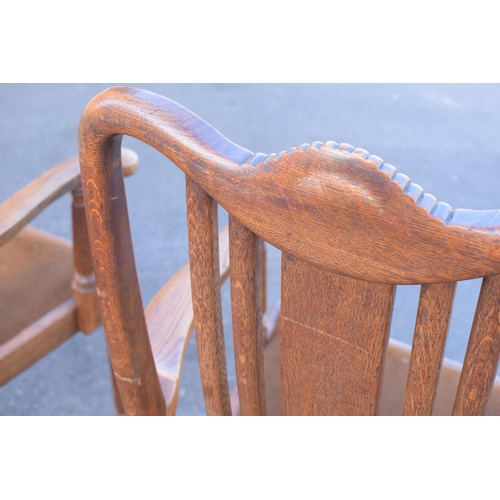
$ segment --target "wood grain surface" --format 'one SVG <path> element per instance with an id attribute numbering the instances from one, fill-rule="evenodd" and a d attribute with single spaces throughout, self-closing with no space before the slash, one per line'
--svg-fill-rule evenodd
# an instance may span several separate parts
<path id="1" fill-rule="evenodd" d="M 79 330 L 89 334 L 101 325 L 101 318 L 94 278 L 83 199 L 78 158 L 74 157 L 49 170 L 26 186 L 0 205 L 0 385 L 5 383 L 57 347 Z M 71 191 L 72 195 L 73 244 L 65 239 L 26 225 L 54 200 Z M 125 149 L 120 152 L 123 175 L 131 175 L 137 170 L 138 158 L 135 152 Z"/>
<path id="2" fill-rule="evenodd" d="M 500 349 L 500 276 L 484 277 L 472 327 L 453 411 L 453 415 L 483 415 L 497 374 Z"/>
<path id="3" fill-rule="evenodd" d="M 232 322 L 234 344 L 234 350 L 241 415 L 245 416 L 266 415 L 264 380 L 264 340 L 262 326 L 262 240 L 246 228 L 235 218 L 229 215 L 230 261 Z"/>
<path id="4" fill-rule="evenodd" d="M 7 382 L 41 358 L 50 352 L 78 331 L 76 305 L 72 299 L 68 299 L 28 326 L 6 342 L 0 345 L 0 386 Z"/>
<path id="5" fill-rule="evenodd" d="M 72 158 L 49 170 L 27 185 L 0 205 L 0 247 L 11 239 L 24 227 L 45 208 L 66 193 L 80 187 L 80 172 L 78 156 Z M 129 149 L 123 147 L 122 154 L 123 175 L 131 175 L 138 169 L 138 158 L 136 153 Z"/>
<path id="6" fill-rule="evenodd" d="M 283 253 L 282 258 L 282 306 L 280 331 L 281 339 L 281 407 L 284 415 L 376 415 L 384 358 L 388 342 L 395 287 L 387 284 L 374 284 L 341 276 L 324 270 Z"/>
<path id="7" fill-rule="evenodd" d="M 89 103 L 80 122 L 79 141 L 82 183 L 95 271 L 111 357 L 127 413 L 161 413 L 164 409 L 151 352 L 136 275 L 120 159 L 121 135 L 133 136 L 162 152 L 186 173 L 192 294 L 203 388 L 208 414 L 231 414 L 225 362 L 221 314 L 216 203 L 226 209 L 241 234 L 235 241 L 248 237 L 247 246 L 240 245 L 233 297 L 237 313 L 237 350 L 254 360 L 237 375 L 254 387 L 247 401 L 260 401 L 248 413 L 262 413 L 262 365 L 258 338 L 241 332 L 258 331 L 260 323 L 256 318 L 263 296 L 255 243 L 261 238 L 283 251 L 280 375 L 283 414 L 376 415 L 396 284 L 432 285 L 423 286 L 404 412 L 430 414 L 446 335 L 455 281 L 485 277 L 454 410 L 455 414 L 483 412 L 498 362 L 498 276 L 500 272 L 500 211 L 453 210 L 448 204 L 439 201 L 378 157 L 346 144 L 314 142 L 271 155 L 251 152 L 235 144 L 181 105 L 155 94 L 137 89 L 120 87 L 103 92 Z M 129 388 L 119 379 L 139 381 Z M 238 344 L 247 335 L 251 342 Z M 250 408 L 244 401 L 243 412 Z"/>
<path id="8" fill-rule="evenodd" d="M 450 320 L 456 283 L 452 282 L 443 284 L 423 285 L 421 290 L 417 315 L 404 406 L 402 415 L 431 415 L 435 398 Z"/>
<path id="9" fill-rule="evenodd" d="M 72 191 L 72 222 L 73 244 L 73 255 L 74 275 L 71 285 L 74 299 L 77 306 L 78 322 L 80 331 L 89 335 L 101 325 L 101 315 L 94 274 L 83 199 L 81 187 Z"/>
<path id="10" fill-rule="evenodd" d="M 211 198 L 190 178 L 186 176 L 186 190 L 189 248 L 191 277 L 191 283 L 196 343 L 206 409 L 208 415 L 231 415 L 230 397 L 227 373 L 221 302 L 218 233 L 217 206 L 215 201 Z"/>
<path id="11" fill-rule="evenodd" d="M 34 227 L 29 226 L 21 230 L 16 237 L 0 247 L 0 346 L 56 307 L 72 297 L 71 282 L 73 274 L 72 251 L 71 242 Z"/>
<path id="12" fill-rule="evenodd" d="M 87 221 L 90 232 L 93 227 L 99 238 L 91 238 L 91 247 L 98 294 L 100 298 L 101 310 L 113 370 L 126 414 L 137 415 L 165 415 L 166 411 L 165 403 L 155 366 L 148 335 L 135 264 L 121 164 L 119 138 L 112 138 L 113 144 L 119 146 L 106 148 L 103 153 L 105 157 L 103 163 L 115 167 L 104 171 L 105 176 L 83 184 Z"/>
<path id="13" fill-rule="evenodd" d="M 156 94 L 132 88 L 118 87 L 102 92 L 88 104 L 80 124 L 80 151 L 83 175 L 89 182 L 103 167 L 101 154 L 114 136 L 118 148 L 120 134 L 132 135 L 158 149 L 201 186 L 208 194 L 252 231 L 273 245 L 303 260 L 344 275 L 375 282 L 399 284 L 419 284 L 462 280 L 500 273 L 499 216 L 497 211 L 452 210 L 450 206 L 436 199 L 380 158 L 346 144 L 313 142 L 275 155 L 253 154 L 231 142 L 202 120 L 182 106 Z"/>
<path id="14" fill-rule="evenodd" d="M 177 406 L 181 375 L 184 357 L 190 336 L 194 326 L 190 271 L 189 262 L 179 270 L 160 290 L 155 296 L 146 309 L 146 319 L 154 357 L 157 370 L 167 406 L 167 414 L 174 416 Z M 228 229 L 224 228 L 219 235 L 219 267 L 221 284 L 229 275 L 229 252 Z"/>

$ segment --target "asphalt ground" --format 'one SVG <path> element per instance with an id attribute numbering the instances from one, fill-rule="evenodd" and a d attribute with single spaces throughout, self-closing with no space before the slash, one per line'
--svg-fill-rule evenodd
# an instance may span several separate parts
<path id="1" fill-rule="evenodd" d="M 500 207 L 500 182 L 498 165 L 500 161 L 500 85 L 458 85 L 454 84 L 402 85 L 202 84 L 128 84 L 162 94 L 186 106 L 233 141 L 255 152 L 278 152 L 305 142 L 333 140 L 352 144 L 379 156 L 453 208 L 492 209 Z M 79 118 L 87 102 L 100 91 L 117 84 L 45 85 L 1 84 L 0 89 L 0 202 L 49 169 L 77 152 L 77 133 Z M 126 182 L 135 252 L 144 303 L 148 303 L 160 288 L 187 260 L 184 176 L 178 168 L 153 149 L 130 138 L 124 138 L 124 145 L 136 150 L 140 158 L 139 172 Z M 102 328 L 90 336 L 78 334 L 0 389 L 0 415 L 113 415 L 114 407 L 104 336 Z M 480 283 L 474 281 L 459 283 L 445 356 L 461 362 L 464 356 Z M 203 415 L 204 409 L 193 338 L 188 348 L 182 380 L 178 415 Z M 417 286 L 400 286 L 397 292 L 391 336 L 411 344 L 419 291 Z M 34 220 L 33 225 L 67 238 L 71 236 L 70 199 L 68 194 Z M 229 312 L 229 289 L 225 285 L 223 295 L 230 384 L 235 384 Z M 279 251 L 269 251 L 270 302 L 279 296 Z M 221 211 L 221 228 L 227 216 Z"/>

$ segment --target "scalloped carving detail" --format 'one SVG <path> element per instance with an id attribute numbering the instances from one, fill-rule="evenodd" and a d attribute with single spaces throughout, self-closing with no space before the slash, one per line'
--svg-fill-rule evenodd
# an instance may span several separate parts
<path id="1" fill-rule="evenodd" d="M 377 169 L 385 173 L 389 178 L 393 182 L 399 186 L 402 192 L 414 201 L 416 205 L 424 209 L 429 215 L 442 221 L 445 225 L 449 225 L 454 217 L 455 212 L 449 204 L 444 202 L 439 202 L 432 194 L 424 192 L 424 189 L 418 184 L 411 182 L 410 178 L 404 174 L 399 172 L 393 165 L 384 162 L 380 157 L 371 154 L 363 148 L 356 148 L 347 143 L 337 143 L 333 141 L 328 141 L 324 143 L 320 141 L 316 141 L 310 144 L 305 143 L 299 146 L 277 153 L 266 155 L 262 153 L 256 153 L 244 163 L 249 163 L 255 166 L 261 163 L 265 164 L 271 161 L 279 162 L 284 155 L 296 155 L 311 149 L 316 149 L 323 150 L 329 148 L 346 154 L 346 156 L 359 156 L 375 165 Z"/>

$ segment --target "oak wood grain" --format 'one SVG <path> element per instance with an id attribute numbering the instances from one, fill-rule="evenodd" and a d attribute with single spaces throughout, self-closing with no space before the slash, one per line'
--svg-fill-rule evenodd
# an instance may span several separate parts
<path id="1" fill-rule="evenodd" d="M 101 325 L 101 315 L 92 262 L 90 245 L 88 235 L 87 224 L 83 200 L 83 195 L 81 186 L 72 191 L 72 222 L 73 244 L 73 262 L 75 271 L 71 285 L 74 299 L 77 306 L 77 311 L 79 328 L 83 333 L 90 334 Z"/>
<path id="2" fill-rule="evenodd" d="M 441 202 L 376 156 L 346 144 L 316 142 L 271 155 L 253 154 L 228 140 L 198 117 L 178 104 L 155 94 L 137 89 L 120 87 L 103 91 L 88 104 L 80 124 L 80 149 L 83 177 L 95 175 L 103 167 L 95 163 L 96 155 L 112 138 L 125 134 L 138 138 L 162 152 L 230 213 L 253 232 L 280 249 L 303 260 L 340 274 L 369 281 L 396 284 L 419 284 L 462 280 L 500 273 L 500 217 L 497 211 L 481 211 L 453 210 L 448 204 Z"/>
<path id="3" fill-rule="evenodd" d="M 262 273 L 262 284 L 261 288 L 262 298 L 262 312 L 264 313 L 267 308 L 267 272 L 268 274 L 267 265 L 267 252 L 266 245 L 265 241 L 261 240 L 262 242 L 262 255 L 261 259 Z"/>
<path id="4" fill-rule="evenodd" d="M 0 205 L 0 247 L 11 239 L 25 226 L 45 208 L 66 193 L 80 187 L 80 172 L 78 156 L 72 158 L 49 170 L 31 182 Z M 124 147 L 122 151 L 123 169 L 124 175 L 131 175 L 137 170 L 138 162 L 137 153 Z"/>
<path id="5" fill-rule="evenodd" d="M 241 415 L 246 416 L 265 415 L 264 360 L 264 342 L 262 326 L 262 240 L 246 228 L 236 219 L 229 215 L 231 296 L 232 322 L 235 359 Z"/>
<path id="6" fill-rule="evenodd" d="M 456 284 L 451 282 L 442 284 L 422 285 L 421 290 L 417 315 L 405 399 L 403 410 L 403 415 L 431 415 L 435 398 L 450 320 Z"/>
<path id="7" fill-rule="evenodd" d="M 167 406 L 167 415 L 174 415 L 176 411 L 184 356 L 194 324 L 189 263 L 184 266 L 171 278 L 167 282 L 154 297 L 146 309 L 145 314 L 156 366 Z M 229 252 L 228 229 L 224 228 L 219 235 L 219 267 L 221 283 L 225 281 L 229 275 Z"/>
<path id="8" fill-rule="evenodd" d="M 379 414 L 385 416 L 402 416 L 403 406 L 412 346 L 390 337 L 385 366 L 379 408 Z M 462 369 L 462 364 L 454 360 L 443 358 L 432 415 L 437 416 L 451 416 Z M 500 378 L 496 378 L 490 398 L 486 407 L 485 415 L 500 415 Z"/>
<path id="9" fill-rule="evenodd" d="M 231 415 L 230 396 L 227 374 L 221 303 L 218 234 L 217 207 L 216 202 L 207 194 L 190 178 L 186 176 L 186 192 L 191 283 L 196 341 L 201 377 L 207 415 Z"/>
<path id="10" fill-rule="evenodd" d="M 500 351 L 500 276 L 484 277 L 472 327 L 453 411 L 453 415 L 480 415 L 484 413 L 497 371 Z"/>
<path id="11" fill-rule="evenodd" d="M 0 206 L 0 383 L 5 383 L 57 347 L 64 341 L 79 330 L 90 333 L 100 326 L 100 312 L 94 280 L 83 200 L 80 186 L 80 175 L 78 158 L 74 157 L 48 171 L 12 196 Z M 72 212 L 74 245 L 64 239 L 26 225 L 47 206 L 61 196 L 72 190 L 73 194 Z M 121 152 L 123 175 L 131 175 L 137 170 L 138 158 L 135 152 L 123 148 Z M 73 292 L 74 300 L 70 298 Z"/>
<path id="12" fill-rule="evenodd" d="M 265 401 L 266 415 L 271 416 L 281 415 L 280 384 L 279 354 L 280 336 L 280 300 L 270 306 L 263 315 L 262 322 L 262 329 L 264 348 L 264 375 Z M 233 415 L 241 415 L 238 387 L 237 384 L 231 394 L 231 406 Z"/>
<path id="13" fill-rule="evenodd" d="M 76 311 L 76 305 L 72 299 L 68 299 L 45 315 L 30 325 L 6 342 L 0 345 L 0 385 L 2 385 L 17 375 L 54 349 L 78 331 Z"/>
<path id="14" fill-rule="evenodd" d="M 163 97 L 137 89 L 120 87 L 105 91 L 91 101 L 82 116 L 79 133 L 82 184 L 96 276 L 108 342 L 122 347 L 110 349 L 113 364 L 125 372 L 147 377 L 130 394 L 128 412 L 146 413 L 161 406 L 137 281 L 119 156 L 122 135 L 131 135 L 162 152 L 186 173 L 192 293 L 204 394 L 208 414 L 230 414 L 221 316 L 216 206 L 218 202 L 251 236 L 267 241 L 283 251 L 281 342 L 282 409 L 285 414 L 376 414 L 396 283 L 430 285 L 422 296 L 405 412 L 428 412 L 438 375 L 448 318 L 447 309 L 454 281 L 486 276 L 476 316 L 456 405 L 455 413 L 483 411 L 498 361 L 496 283 L 500 268 L 500 211 L 453 210 L 376 156 L 346 144 L 314 142 L 274 154 L 253 153 L 233 143 L 187 109 Z M 245 327 L 263 301 L 261 278 L 255 286 L 256 252 L 250 241 L 240 269 L 245 269 L 234 282 L 251 286 L 242 315 L 236 317 Z M 252 344 L 236 348 L 255 359 L 255 338 Z M 423 333 L 425 323 L 432 321 L 436 330 L 429 339 Z M 261 381 L 262 371 L 258 361 L 251 380 Z M 418 373 L 421 380 L 418 390 L 414 373 Z M 252 320 L 258 330 L 261 322 Z"/>
<path id="15" fill-rule="evenodd" d="M 72 254 L 71 242 L 34 227 L 27 226 L 18 233 L 16 237 L 0 247 L 0 345 L 7 341 L 58 306 L 72 297 L 71 288 L 71 280 L 73 275 Z"/>
<path id="16" fill-rule="evenodd" d="M 344 277 L 324 270 L 283 253 L 282 258 L 282 306 L 280 332 L 281 380 L 281 407 L 284 415 L 372 415 L 376 414 L 383 365 L 389 334 L 395 287 L 387 284 L 375 284 Z"/>
<path id="17" fill-rule="evenodd" d="M 100 163 L 113 168 L 103 170 L 105 175 L 86 183 L 87 190 L 83 185 L 87 223 L 90 232 L 94 231 L 91 246 L 98 295 L 100 299 L 101 310 L 112 367 L 126 414 L 131 415 L 165 415 L 166 407 L 154 362 L 148 335 L 134 257 L 123 177 L 121 167 L 120 138 L 114 137 L 110 145 L 101 152 Z"/>

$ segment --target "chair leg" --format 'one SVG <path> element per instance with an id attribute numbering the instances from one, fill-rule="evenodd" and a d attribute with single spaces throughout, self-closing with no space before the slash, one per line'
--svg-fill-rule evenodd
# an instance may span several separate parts
<path id="1" fill-rule="evenodd" d="M 91 333 L 101 325 L 101 316 L 99 303 L 93 270 L 90 246 L 87 229 L 87 225 L 83 200 L 82 188 L 80 187 L 71 192 L 73 196 L 72 209 L 73 233 L 73 254 L 75 271 L 72 286 L 73 295 L 77 306 L 78 323 L 81 331 L 87 334 Z"/>

